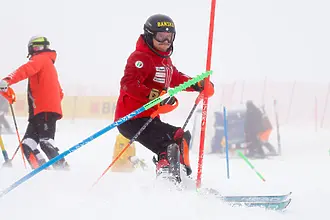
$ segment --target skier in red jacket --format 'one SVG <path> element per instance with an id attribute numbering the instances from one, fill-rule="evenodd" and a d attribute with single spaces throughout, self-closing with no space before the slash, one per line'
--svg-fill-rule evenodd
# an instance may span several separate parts
<path id="1" fill-rule="evenodd" d="M 175 87 L 192 78 L 180 72 L 173 65 L 170 57 L 173 51 L 173 44 L 176 32 L 174 22 L 170 17 L 161 14 L 157 14 L 148 18 L 144 25 L 144 33 L 139 37 L 136 45 L 136 49 L 129 57 L 120 83 L 121 87 L 116 109 L 115 114 L 115 120 L 119 119 L 139 108 L 150 101 L 156 98 L 169 88 Z M 137 141 L 159 156 L 156 160 L 156 172 L 157 176 L 163 173 L 170 174 L 171 179 L 180 182 L 180 161 L 184 166 L 188 176 L 192 172 L 189 161 L 189 149 L 188 144 L 190 140 L 191 136 L 189 131 L 184 132 L 181 127 L 176 127 L 161 121 L 159 117 L 156 117 L 137 138 Z M 130 120 L 118 126 L 119 132 L 130 140 L 148 120 L 153 112 L 157 110 L 157 105 L 136 116 Z M 187 89 L 187 91 L 196 91 L 201 92 L 204 88 L 204 80 Z M 176 100 L 173 96 L 161 102 L 160 105 L 171 104 Z M 213 84 L 210 83 L 208 96 L 212 96 L 214 92 Z"/>
<path id="2" fill-rule="evenodd" d="M 62 118 L 62 109 L 61 104 L 63 97 L 63 92 L 58 79 L 58 74 L 55 65 L 54 65 L 57 55 L 56 51 L 49 49 L 50 43 L 46 37 L 40 36 L 33 36 L 28 43 L 28 55 L 29 61 L 21 66 L 12 73 L 0 81 L 0 91 L 7 92 L 8 87 L 21 81 L 28 79 L 28 95 L 29 116 L 28 120 L 29 122 L 22 143 L 24 154 L 33 170 L 44 164 L 46 161 L 37 147 L 40 143 L 41 150 L 45 153 L 49 160 L 59 155 L 59 149 L 54 145 L 57 119 L 58 120 Z M 70 167 L 64 158 L 53 164 L 54 169 L 67 169 Z"/>

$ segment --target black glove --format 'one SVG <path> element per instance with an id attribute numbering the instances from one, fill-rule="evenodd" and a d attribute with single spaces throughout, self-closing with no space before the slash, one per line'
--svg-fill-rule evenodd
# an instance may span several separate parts
<path id="1" fill-rule="evenodd" d="M 176 100 L 174 96 L 170 97 L 169 97 L 164 100 L 160 102 L 160 106 L 167 105 L 173 105 L 176 101 Z"/>
<path id="2" fill-rule="evenodd" d="M 191 86 L 191 88 L 198 92 L 203 92 L 204 88 L 205 81 L 203 80 Z M 208 93 L 204 92 L 204 96 L 207 96 L 208 98 L 214 95 L 214 85 L 211 81 L 210 84 L 208 88 L 209 88 L 207 92 Z"/>
<path id="3" fill-rule="evenodd" d="M 200 81 L 195 84 L 191 86 L 194 90 L 200 92 L 204 90 L 205 80 L 202 80 Z M 214 85 L 210 80 L 210 82 L 212 86 L 213 88 L 214 86 Z"/>
<path id="4" fill-rule="evenodd" d="M 192 171 L 191 167 L 189 166 L 184 165 L 184 166 L 186 173 L 187 176 L 191 175 Z"/>

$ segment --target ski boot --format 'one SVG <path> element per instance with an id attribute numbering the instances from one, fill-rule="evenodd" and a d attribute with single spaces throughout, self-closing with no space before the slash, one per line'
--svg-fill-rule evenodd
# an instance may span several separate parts
<path id="1" fill-rule="evenodd" d="M 273 146 L 268 142 L 267 142 L 263 144 L 265 146 L 269 152 L 268 151 L 267 156 L 277 156 L 278 154 L 275 149 L 274 146 Z"/>
<path id="2" fill-rule="evenodd" d="M 55 141 L 52 139 L 42 139 L 40 142 L 40 144 L 41 148 L 48 158 L 50 160 L 59 155 L 59 149 L 52 144 Z M 61 159 L 53 164 L 53 168 L 56 170 L 68 170 L 70 169 L 69 165 L 65 160 L 63 157 L 62 159 Z"/>
<path id="3" fill-rule="evenodd" d="M 169 179 L 171 181 L 176 183 L 180 183 L 181 182 L 180 171 L 180 156 L 179 147 L 175 142 L 167 147 L 167 151 L 163 152 L 158 155 L 158 162 L 154 156 L 153 160 L 156 165 L 156 174 L 157 178 L 161 177 L 165 179 Z"/>
<path id="4" fill-rule="evenodd" d="M 22 141 L 23 152 L 32 169 L 35 169 L 46 163 L 46 161 L 37 147 L 37 143 L 32 139 L 29 138 L 25 139 Z"/>

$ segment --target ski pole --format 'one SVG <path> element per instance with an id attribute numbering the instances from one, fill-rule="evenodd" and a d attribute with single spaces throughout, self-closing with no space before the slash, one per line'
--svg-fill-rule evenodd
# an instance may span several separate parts
<path id="1" fill-rule="evenodd" d="M 25 169 L 26 167 L 27 169 L 26 164 L 26 162 L 24 156 L 24 152 L 21 140 L 19 133 L 18 127 L 17 124 L 16 119 L 12 105 L 13 104 L 10 104 L 10 108 L 11 110 L 14 123 L 16 131 L 16 134 L 18 139 L 19 145 L 15 151 L 11 159 L 12 160 L 13 160 L 15 156 L 18 151 L 18 149 L 21 149 L 22 157 Z"/>
<path id="2" fill-rule="evenodd" d="M 195 101 L 194 105 L 189 114 L 182 128 L 184 130 L 193 114 L 200 101 L 203 99 L 204 95 L 204 91 L 202 91 L 202 93 L 201 91 Z"/>
<path id="3" fill-rule="evenodd" d="M 95 133 L 72 147 L 53 158 L 24 176 L 0 192 L 0 197 L 2 197 L 11 191 L 43 170 L 60 160 L 66 156 L 80 148 L 95 139 L 104 134 L 112 129 L 134 117 L 144 111 L 151 108 L 164 100 L 169 97 L 171 97 L 178 93 L 182 91 L 202 80 L 212 74 L 212 71 L 207 71 L 203 73 L 170 90 L 165 94 L 149 102 L 141 107 L 121 118 L 104 128 Z"/>
<path id="4" fill-rule="evenodd" d="M 13 155 L 10 160 L 13 160 L 15 156 L 20 148 L 20 145 L 18 145 Z"/>
<path id="5" fill-rule="evenodd" d="M 192 131 L 192 136 L 194 137 L 195 131 L 196 131 L 197 123 L 197 113 L 194 118 L 193 126 Z M 191 149 L 194 145 L 194 138 L 190 138 L 192 139 L 191 140 L 189 144 L 190 147 L 191 145 Z"/>
<path id="6" fill-rule="evenodd" d="M 249 166 L 257 175 L 261 180 L 265 182 L 266 181 L 265 178 L 261 175 L 262 174 L 258 172 L 255 168 L 250 162 L 244 154 L 239 150 L 237 150 L 238 155 L 246 162 Z"/>
<path id="7" fill-rule="evenodd" d="M 5 98 L 6 98 L 10 106 L 11 111 L 15 126 L 20 148 L 22 153 L 22 158 L 24 163 L 24 167 L 26 168 L 26 164 L 24 156 L 23 149 L 20 138 L 18 130 L 18 126 L 17 125 L 16 119 L 12 105 L 16 100 L 16 96 L 12 88 L 10 87 L 9 86 L 6 92 L 0 92 L 1 95 Z M 18 148 L 17 148 L 12 158 L 11 159 L 12 161 L 15 156 L 18 150 Z"/>
<path id="8" fill-rule="evenodd" d="M 133 137 L 129 142 L 121 151 L 113 160 L 110 164 L 103 172 L 101 175 L 92 186 L 92 189 L 95 185 L 99 184 L 98 183 L 101 179 L 107 172 L 117 161 L 122 155 L 131 145 L 139 136 L 152 121 L 154 118 L 152 115 L 148 120 L 140 129 Z"/>
<path id="9" fill-rule="evenodd" d="M 184 130 L 191 118 L 200 101 L 203 99 L 204 95 L 204 91 L 202 91 L 202 93 L 201 91 L 195 101 L 194 105 L 189 114 L 182 128 Z M 194 134 L 195 125 L 196 121 L 196 118 L 195 118 L 193 127 L 192 134 Z M 193 146 L 193 139 L 192 137 L 190 142 L 189 144 L 188 142 L 189 146 Z"/>
<path id="10" fill-rule="evenodd" d="M 169 105 L 159 106 L 159 107 L 150 117 L 147 121 L 139 130 L 133 137 L 129 142 L 121 151 L 113 160 L 110 164 L 104 171 L 101 175 L 92 186 L 93 187 L 96 185 L 107 172 L 116 162 L 122 155 L 130 146 L 140 135 L 153 120 L 157 115 L 166 113 L 171 111 L 175 109 L 178 105 L 178 101 L 176 99 L 175 105 L 167 109 L 164 109 Z"/>
<path id="11" fill-rule="evenodd" d="M 204 91 L 201 91 L 196 99 L 192 109 L 191 110 L 188 115 L 187 119 L 186 119 L 184 124 L 181 129 L 181 133 L 178 134 L 178 138 L 177 139 L 174 135 L 174 139 L 180 147 L 180 153 L 185 155 L 183 158 L 184 158 L 184 162 L 185 164 L 190 166 L 189 157 L 189 155 L 187 155 L 187 157 L 184 152 L 188 152 L 189 151 L 190 143 L 187 143 L 188 147 L 187 149 L 186 146 L 187 145 L 181 145 L 182 141 L 183 141 L 184 131 L 194 112 L 200 101 L 203 99 L 204 95 Z M 156 165 L 156 159 L 154 156 L 153 160 Z"/>

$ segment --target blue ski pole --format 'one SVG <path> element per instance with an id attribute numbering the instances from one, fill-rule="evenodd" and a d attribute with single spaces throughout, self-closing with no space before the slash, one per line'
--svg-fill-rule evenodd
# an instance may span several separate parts
<path id="1" fill-rule="evenodd" d="M 227 117 L 227 113 L 225 105 L 223 108 L 224 127 L 225 142 L 226 148 L 226 157 L 227 173 L 227 178 L 230 179 L 229 166 L 229 151 L 228 136 Z"/>
<path id="2" fill-rule="evenodd" d="M 202 80 L 212 74 L 212 71 L 208 71 L 203 73 L 172 89 L 171 89 L 165 94 L 151 101 L 140 108 L 125 116 L 121 118 L 104 128 L 92 135 L 85 139 L 79 143 L 60 154 L 39 167 L 33 170 L 29 173 L 18 180 L 11 185 L 0 192 L 0 198 L 7 194 L 14 189 L 40 172 L 58 161 L 62 159 L 69 154 L 73 152 L 100 136 L 112 129 L 125 122 L 144 111 L 156 105 L 167 98 L 173 96 L 179 92 L 180 92 Z"/>

